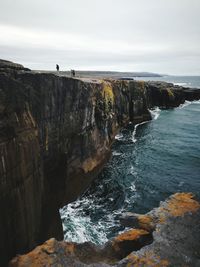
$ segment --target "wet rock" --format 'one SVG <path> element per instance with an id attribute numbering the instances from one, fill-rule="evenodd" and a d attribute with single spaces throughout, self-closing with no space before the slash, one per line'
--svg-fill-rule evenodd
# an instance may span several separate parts
<path id="1" fill-rule="evenodd" d="M 131 229 L 119 235 L 115 238 L 107 243 L 103 246 L 98 246 L 88 242 L 81 244 L 70 242 L 59 242 L 54 239 L 49 240 L 26 255 L 18 256 L 10 262 L 9 267 L 48 266 L 67 266 L 71 267 L 86 266 L 105 266 L 132 267 L 130 266 L 146 267 L 185 266 L 192 267 L 199 266 L 200 246 L 200 228 L 199 224 L 200 214 L 200 203 L 193 199 L 193 195 L 188 193 L 179 193 L 171 196 L 166 202 L 161 202 L 160 207 L 153 210 L 145 215 L 128 214 L 124 217 L 130 216 L 130 220 L 138 218 L 137 226 L 141 224 L 141 229 Z M 150 222 L 150 227 L 145 226 Z M 149 227 L 149 231 L 143 229 Z M 151 228 L 153 220 L 154 226 Z"/>
<path id="2" fill-rule="evenodd" d="M 126 227 L 134 227 L 144 229 L 150 231 L 154 230 L 154 229 L 156 225 L 155 220 L 149 214 L 145 215 L 144 215 L 133 213 L 127 212 L 129 213 L 125 213 L 120 216 L 120 221 L 121 225 L 125 226 Z"/>

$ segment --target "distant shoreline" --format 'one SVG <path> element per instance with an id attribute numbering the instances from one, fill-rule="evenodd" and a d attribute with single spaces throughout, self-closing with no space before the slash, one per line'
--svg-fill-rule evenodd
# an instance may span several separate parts
<path id="1" fill-rule="evenodd" d="M 145 77 L 149 78 L 152 77 L 162 77 L 164 76 L 156 73 L 142 72 L 126 72 L 108 71 L 83 71 L 77 70 L 76 72 L 76 76 L 81 77 L 79 78 L 86 77 L 91 78 L 89 77 L 96 78 L 112 78 L 116 79 L 125 78 L 135 78 L 140 77 L 138 78 Z M 35 70 L 33 70 L 34 72 L 49 73 L 58 74 L 58 72 L 54 71 Z M 70 71 L 61 71 L 63 70 L 59 71 L 59 74 L 62 75 L 71 76 Z"/>

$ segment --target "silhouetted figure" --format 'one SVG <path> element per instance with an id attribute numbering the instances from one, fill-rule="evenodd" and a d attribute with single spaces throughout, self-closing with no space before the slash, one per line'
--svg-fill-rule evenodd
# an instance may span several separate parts
<path id="1" fill-rule="evenodd" d="M 60 65 L 56 64 L 56 70 L 59 71 L 59 66 Z"/>
<path id="2" fill-rule="evenodd" d="M 71 77 L 75 77 L 75 70 L 71 70 Z"/>

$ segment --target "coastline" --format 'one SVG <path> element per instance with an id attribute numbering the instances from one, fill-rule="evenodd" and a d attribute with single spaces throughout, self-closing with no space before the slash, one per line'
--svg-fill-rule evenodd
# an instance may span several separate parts
<path id="1" fill-rule="evenodd" d="M 58 212 L 59 208 L 77 198 L 87 187 L 96 176 L 96 171 L 107 159 L 112 144 L 117 133 L 130 122 L 136 124 L 152 118 L 148 109 L 157 106 L 164 108 L 171 108 L 176 107 L 188 100 L 200 99 L 200 90 L 194 90 L 181 87 L 175 87 L 170 84 L 159 82 L 145 82 L 113 80 L 86 80 L 70 78 L 47 73 L 34 73 L 20 65 L 10 64 L 0 68 L 0 79 L 2 92 L 1 115 L 1 154 L 2 158 L 1 167 L 2 176 L 1 181 L 1 216 L 2 220 L 0 230 L 2 236 L 0 245 L 1 251 L 6 252 L 1 256 L 2 265 L 18 253 L 23 253 L 29 251 L 49 238 L 53 236 L 59 239 L 63 238 L 61 222 Z"/>

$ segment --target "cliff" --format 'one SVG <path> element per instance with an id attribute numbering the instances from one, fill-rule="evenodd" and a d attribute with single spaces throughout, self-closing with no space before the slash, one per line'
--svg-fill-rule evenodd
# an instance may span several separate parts
<path id="1" fill-rule="evenodd" d="M 200 231 L 199 227 L 200 211 L 200 203 L 193 199 L 192 194 L 186 193 L 178 193 L 173 195 L 164 202 L 161 202 L 160 207 L 156 208 L 144 215 L 129 213 L 121 215 L 121 223 L 126 226 L 133 227 L 108 242 L 102 246 L 98 246 L 88 242 L 81 244 L 70 242 L 59 242 L 54 239 L 49 240 L 26 255 L 16 257 L 10 262 L 9 267 L 28 267 L 57 266 L 84 267 L 88 266 L 92 267 L 109 267 L 113 266 L 120 267 L 157 267 L 178 266 L 182 267 L 186 266 L 190 267 L 199 266 L 200 262 L 199 258 L 200 252 Z"/>
<path id="2" fill-rule="evenodd" d="M 1 266 L 6 264 L 8 260 L 18 253 L 24 253 L 32 249 L 37 245 L 52 237 L 63 239 L 62 227 L 59 212 L 59 208 L 75 199 L 85 190 L 101 169 L 110 156 L 110 148 L 118 131 L 130 122 L 136 123 L 151 119 L 148 109 L 154 106 L 165 108 L 175 107 L 187 100 L 200 99 L 200 91 L 193 89 L 185 89 L 165 83 L 109 80 L 74 79 L 60 75 L 32 72 L 20 65 L 9 62 L 0 61 L 0 214 L 0 249 L 1 253 L 0 262 Z"/>

